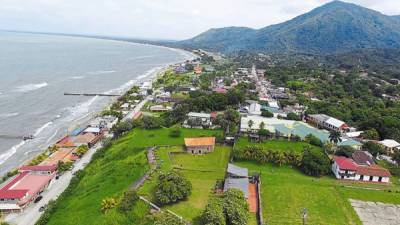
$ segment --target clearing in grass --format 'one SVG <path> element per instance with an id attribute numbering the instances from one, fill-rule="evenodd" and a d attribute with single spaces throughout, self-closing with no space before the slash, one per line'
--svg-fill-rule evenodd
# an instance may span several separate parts
<path id="1" fill-rule="evenodd" d="M 266 150 L 280 151 L 283 152 L 291 152 L 302 153 L 304 149 L 304 147 L 309 146 L 310 146 L 314 148 L 318 148 L 305 142 L 300 142 L 284 140 L 266 140 L 262 142 L 258 143 L 250 142 L 247 138 L 243 137 L 240 137 L 236 143 L 235 147 L 239 149 L 243 148 L 247 146 L 252 145 L 261 147 Z"/>

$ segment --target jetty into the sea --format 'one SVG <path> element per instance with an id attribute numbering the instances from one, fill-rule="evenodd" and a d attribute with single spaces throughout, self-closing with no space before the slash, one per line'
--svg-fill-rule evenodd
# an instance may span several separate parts
<path id="1" fill-rule="evenodd" d="M 94 96 L 109 97 L 119 97 L 123 95 L 113 94 L 107 94 L 91 93 L 66 93 L 68 92 L 64 93 L 64 95 L 71 96 Z"/>

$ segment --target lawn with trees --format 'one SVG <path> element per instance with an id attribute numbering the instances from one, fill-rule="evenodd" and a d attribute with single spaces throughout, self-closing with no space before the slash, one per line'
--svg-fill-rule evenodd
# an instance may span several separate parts
<path id="1" fill-rule="evenodd" d="M 387 203 L 400 204 L 400 194 L 393 191 L 381 190 L 362 189 L 364 184 L 344 182 L 337 180 L 331 176 L 327 177 L 317 178 L 306 175 L 299 170 L 291 166 L 284 166 L 280 167 L 270 164 L 262 165 L 255 162 L 245 161 L 234 163 L 240 166 L 248 168 L 250 173 L 255 172 L 261 173 L 261 188 L 263 216 L 267 224 L 302 224 L 301 213 L 302 209 L 307 207 L 308 213 L 307 224 L 362 224 L 349 202 L 349 198 L 367 201 L 375 201 Z M 380 188 L 378 185 L 374 188 Z"/>
<path id="2" fill-rule="evenodd" d="M 228 147 L 216 146 L 214 152 L 203 155 L 182 154 L 182 146 L 175 146 L 177 147 L 165 148 L 161 148 L 156 151 L 157 159 L 161 162 L 161 166 L 160 170 L 152 175 L 151 179 L 147 181 L 139 191 L 140 194 L 157 203 L 156 193 L 157 181 L 158 175 L 166 171 L 175 170 L 177 171 L 189 180 L 192 185 L 191 195 L 187 199 L 174 204 L 163 206 L 162 208 L 170 210 L 195 224 L 200 224 L 200 218 L 201 214 L 208 202 L 208 200 L 213 194 L 213 190 L 216 184 L 217 180 L 223 180 L 230 153 L 230 148 Z M 169 154 L 172 152 L 178 152 L 178 154 Z"/>
<path id="3" fill-rule="evenodd" d="M 161 129 L 147 130 L 135 129 L 114 142 L 109 146 L 100 150 L 94 155 L 92 160 L 83 171 L 78 172 L 68 188 L 55 203 L 48 207 L 50 209 L 40 221 L 36 224 L 63 224 L 68 225 L 107 224 L 126 224 L 149 225 L 154 223 L 148 221 L 147 216 L 149 207 L 141 201 L 137 201 L 133 207 L 129 206 L 126 213 L 120 211 L 118 206 L 124 198 L 124 194 L 132 184 L 149 170 L 146 154 L 146 148 L 155 145 L 184 145 L 183 137 L 189 137 L 210 136 L 219 135 L 222 131 L 215 130 L 211 131 L 207 130 L 185 129 L 181 129 L 182 137 L 171 137 L 170 134 L 174 128 L 169 129 Z"/>

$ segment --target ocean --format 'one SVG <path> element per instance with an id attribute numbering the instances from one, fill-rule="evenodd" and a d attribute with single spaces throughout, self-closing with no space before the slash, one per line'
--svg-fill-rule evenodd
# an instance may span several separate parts
<path id="1" fill-rule="evenodd" d="M 124 92 L 132 86 L 146 80 L 158 70 L 169 64 L 183 61 L 192 57 L 190 53 L 174 49 L 118 41 L 89 38 L 5 32 L 0 32 L 0 175 L 20 165 L 41 152 L 57 140 L 75 128 L 84 124 L 113 100 L 108 97 L 90 97 L 64 96 L 64 92 L 76 92 L 118 94 Z M 34 135 L 36 139 L 24 141 L 18 137 L 26 135 Z"/>

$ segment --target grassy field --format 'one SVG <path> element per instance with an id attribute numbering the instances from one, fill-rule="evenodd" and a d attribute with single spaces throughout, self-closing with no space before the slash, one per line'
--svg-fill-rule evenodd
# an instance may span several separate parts
<path id="1" fill-rule="evenodd" d="M 157 130 L 134 130 L 117 141 L 105 152 L 104 156 L 96 159 L 89 164 L 85 169 L 85 175 L 79 182 L 57 206 L 56 212 L 51 215 L 50 220 L 48 224 L 62 225 L 119 224 L 146 224 L 144 218 L 148 211 L 146 206 L 138 207 L 128 216 L 121 215 L 114 210 L 109 211 L 105 215 L 101 211 L 101 202 L 104 198 L 111 197 L 118 199 L 122 194 L 132 183 L 140 178 L 149 168 L 146 157 L 145 151 L 145 147 L 157 145 L 183 145 L 183 137 L 211 136 L 220 132 L 214 131 L 190 129 L 182 129 L 182 135 L 178 138 L 173 138 L 169 137 L 170 129 L 159 129 Z"/>
<path id="2" fill-rule="evenodd" d="M 209 198 L 212 194 L 212 190 L 218 179 L 223 179 L 228 161 L 230 152 L 230 147 L 225 147 L 217 146 L 214 152 L 209 154 L 203 155 L 179 154 L 175 154 L 170 157 L 168 155 L 169 152 L 178 152 L 182 151 L 182 148 L 177 147 L 158 149 L 157 154 L 158 160 L 161 161 L 161 171 L 167 171 L 173 168 L 178 170 L 191 181 L 193 187 L 191 196 L 187 200 L 168 206 L 164 207 L 182 216 L 186 219 L 194 222 L 194 224 L 198 224 L 201 213 L 207 203 Z M 158 173 L 157 173 L 140 189 L 140 193 L 155 201 L 153 193 Z"/>
<path id="3" fill-rule="evenodd" d="M 257 143 L 249 142 L 247 138 L 243 137 L 237 141 L 237 142 L 235 146 L 237 148 L 241 148 L 245 147 L 249 145 L 254 145 L 262 147 L 265 149 L 268 149 L 278 151 L 282 151 L 289 152 L 287 151 L 299 152 L 299 153 L 303 152 L 304 147 L 307 146 L 312 146 L 309 144 L 304 142 L 295 142 L 284 140 L 267 140 L 261 143 Z M 315 145 L 311 147 L 314 147 L 315 149 Z"/>
<path id="4" fill-rule="evenodd" d="M 315 178 L 307 176 L 295 169 L 288 166 L 278 167 L 269 164 L 262 166 L 252 162 L 239 162 L 238 165 L 249 168 L 250 171 L 256 171 L 261 172 L 262 187 L 261 188 L 263 213 L 268 224 L 278 225 L 283 224 L 301 224 L 301 211 L 304 207 L 308 209 L 308 224 L 336 224 L 340 225 L 345 224 L 361 224 L 360 220 L 351 206 L 348 200 L 350 198 L 368 201 L 375 201 L 389 203 L 400 204 L 400 194 L 396 193 L 379 190 L 364 190 L 362 185 L 341 182 L 331 177 Z"/>

